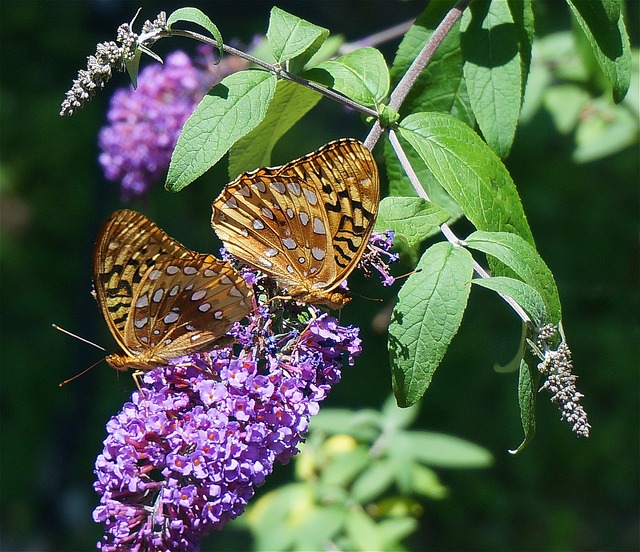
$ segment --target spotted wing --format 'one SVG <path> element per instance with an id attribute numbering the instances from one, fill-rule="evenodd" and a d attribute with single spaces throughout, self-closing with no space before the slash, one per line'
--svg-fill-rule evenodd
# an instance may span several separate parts
<path id="1" fill-rule="evenodd" d="M 146 273 L 134 294 L 131 310 L 126 323 L 124 333 L 125 346 L 132 351 L 148 354 L 152 358 L 167 360 L 206 349 L 227 332 L 234 322 L 246 316 L 251 308 L 251 292 L 242 277 L 227 263 L 208 255 L 194 253 L 175 259 L 167 259 L 158 263 Z"/>
<path id="2" fill-rule="evenodd" d="M 317 290 L 330 291 L 340 285 L 357 264 L 365 248 L 375 222 L 379 197 L 379 178 L 376 164 L 370 151 L 356 140 L 344 139 L 329 143 L 317 151 L 280 167 L 260 169 L 241 175 L 227 186 L 213 204 L 212 225 L 230 253 L 248 264 L 263 270 L 291 290 Z"/>
<path id="3" fill-rule="evenodd" d="M 239 320 L 248 313 L 251 293 L 240 276 L 235 274 L 229 265 L 210 256 L 194 253 L 169 236 L 145 216 L 129 210 L 121 210 L 113 214 L 105 224 L 99 235 L 94 254 L 94 284 L 98 302 L 113 336 L 128 355 L 158 356 L 167 359 L 205 348 L 214 334 L 220 337 L 235 320 Z M 216 308 L 208 316 L 202 311 L 205 302 Z M 179 316 L 176 321 L 171 313 Z"/>

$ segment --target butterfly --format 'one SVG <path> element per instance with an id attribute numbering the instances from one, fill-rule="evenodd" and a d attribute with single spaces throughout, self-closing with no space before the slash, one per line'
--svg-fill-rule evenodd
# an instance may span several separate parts
<path id="1" fill-rule="evenodd" d="M 210 348 L 227 332 L 234 322 L 246 316 L 251 309 L 252 292 L 243 279 L 229 264 L 210 255 L 193 252 L 170 237 L 147 217 L 130 210 L 119 210 L 107 220 L 98 237 L 94 253 L 93 276 L 96 299 L 110 330 L 123 352 L 109 355 L 106 359 L 111 366 L 119 370 L 133 369 L 146 370 L 167 364 L 169 360 Z"/>
<path id="2" fill-rule="evenodd" d="M 365 250 L 377 216 L 379 197 L 379 178 L 377 166 L 371 153 L 359 140 L 341 139 L 326 144 L 317 151 L 278 167 L 262 168 L 243 174 L 228 184 L 213 204 L 212 226 L 228 252 L 243 262 L 262 271 L 276 280 L 288 292 L 290 299 L 339 309 L 350 300 L 342 284 L 359 262 Z"/>

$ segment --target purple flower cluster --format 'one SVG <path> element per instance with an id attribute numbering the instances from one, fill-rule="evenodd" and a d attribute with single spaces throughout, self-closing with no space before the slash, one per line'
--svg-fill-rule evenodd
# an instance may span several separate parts
<path id="1" fill-rule="evenodd" d="M 138 76 L 138 89 L 126 88 L 117 90 L 112 97 L 108 114 L 108 124 L 99 133 L 100 163 L 107 179 L 120 182 L 123 199 L 127 200 L 143 194 L 157 181 L 169 165 L 170 158 L 184 123 L 207 91 L 226 76 L 246 67 L 245 61 L 233 56 L 226 57 L 215 66 L 212 47 L 202 46 L 193 62 L 185 52 L 177 51 L 167 56 L 164 65 L 154 64 L 143 69 Z"/>
<path id="2" fill-rule="evenodd" d="M 339 326 L 336 320 L 325 314 L 312 320 L 302 332 L 292 331 L 277 335 L 272 330 L 272 322 L 264 307 L 250 317 L 249 326 L 236 325 L 232 333 L 243 346 L 238 354 L 227 348 L 181 358 L 145 374 L 142 388 L 109 423 L 103 452 L 96 461 L 97 482 L 93 486 L 101 495 L 100 505 L 94 512 L 94 520 L 105 524 L 106 534 L 97 547 L 106 551 L 196 551 L 203 536 L 241 514 L 255 490 L 272 470 L 275 462 L 286 463 L 295 453 L 307 429 L 310 416 L 316 414 L 329 389 L 340 380 L 343 363 L 352 364 L 361 349 L 357 328 Z"/>

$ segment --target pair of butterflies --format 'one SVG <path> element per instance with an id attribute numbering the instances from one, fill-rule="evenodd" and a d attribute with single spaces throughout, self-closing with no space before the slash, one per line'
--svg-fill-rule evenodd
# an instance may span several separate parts
<path id="1" fill-rule="evenodd" d="M 374 225 L 379 201 L 379 179 L 377 167 L 370 151 L 354 139 L 342 139 L 327 144 L 317 151 L 279 167 L 258 169 L 241 175 L 227 186 L 213 204 L 212 226 L 230 253 L 246 264 L 262 271 L 276 280 L 294 300 L 339 308 L 349 300 L 341 286 L 362 257 Z M 100 232 L 94 254 L 94 284 L 98 303 L 112 333 L 124 352 L 107 356 L 106 361 L 118 370 L 132 369 L 145 370 L 166 364 L 171 359 L 211 348 L 229 330 L 233 323 L 248 315 L 252 307 L 252 292 L 243 279 L 229 264 L 210 255 L 193 252 L 170 237 L 145 216 L 129 210 L 121 210 L 113 214 Z"/>

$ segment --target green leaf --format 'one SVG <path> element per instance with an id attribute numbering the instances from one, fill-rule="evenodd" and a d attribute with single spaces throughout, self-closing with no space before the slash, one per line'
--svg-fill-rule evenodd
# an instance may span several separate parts
<path id="1" fill-rule="evenodd" d="M 322 409 L 310 422 L 310 428 L 312 432 L 323 432 L 329 435 L 345 434 L 350 435 L 363 442 L 369 442 L 376 438 L 379 433 L 381 425 L 381 416 L 378 411 L 371 409 L 365 409 L 356 411 L 345 409 L 331 408 L 333 409 Z"/>
<path id="2" fill-rule="evenodd" d="M 139 65 L 142 53 L 140 49 L 136 49 L 135 55 L 133 59 L 125 59 L 124 63 L 130 80 L 134 89 L 137 89 L 137 78 L 139 70 Z"/>
<path id="3" fill-rule="evenodd" d="M 333 78 L 332 88 L 353 100 L 365 106 L 376 107 L 386 98 L 389 90 L 389 75 L 386 63 L 381 53 L 372 47 L 364 47 L 344 55 L 334 60 L 322 62 L 302 75 L 306 78 L 330 85 L 324 75 L 325 71 Z"/>
<path id="4" fill-rule="evenodd" d="M 402 236 L 411 247 L 418 245 L 425 239 L 439 231 L 439 226 L 449 219 L 449 214 L 443 209 L 432 203 L 417 197 L 388 197 L 381 200 L 375 227 L 375 231 L 394 230 L 397 236 Z"/>
<path id="5" fill-rule="evenodd" d="M 509 152 L 514 138 L 524 91 L 522 76 L 523 63 L 519 49 L 519 37 L 508 3 L 503 0 L 475 0 L 463 14 L 461 46 L 465 62 L 464 73 L 470 100 L 478 125 L 487 143 L 501 157 L 505 157 Z"/>
<path id="6" fill-rule="evenodd" d="M 256 127 L 265 117 L 276 87 L 276 78 L 268 72 L 257 70 L 246 70 L 229 75 L 211 89 L 185 123 L 173 153 L 165 186 L 170 191 L 179 191 L 204 173 L 212 166 L 240 139 Z"/>
<path id="7" fill-rule="evenodd" d="M 525 447 L 533 438 L 536 430 L 535 409 L 537 394 L 536 388 L 539 377 L 537 370 L 533 371 L 523 359 L 520 366 L 518 388 L 518 398 L 522 425 L 524 433 L 524 439 L 517 449 L 510 451 L 513 455 L 522 451 Z"/>
<path id="8" fill-rule="evenodd" d="M 354 508 L 349 510 L 345 522 L 345 529 L 347 536 L 351 542 L 350 550 L 361 551 L 371 551 L 382 550 L 382 544 L 383 540 L 377 526 L 371 517 L 370 517 L 361 509 Z"/>
<path id="9" fill-rule="evenodd" d="M 528 326 L 523 321 L 521 324 L 521 336 L 517 352 L 511 360 L 504 365 L 496 364 L 495 362 L 493 368 L 496 373 L 513 373 L 519 370 L 521 363 L 526 351 L 525 349 L 527 336 L 529 332 Z"/>
<path id="10" fill-rule="evenodd" d="M 625 96 L 629 87 L 631 78 L 631 55 L 629 39 L 623 19 L 620 15 L 614 20 L 610 18 L 620 9 L 615 6 L 613 1 L 601 0 L 566 0 L 581 29 L 587 38 L 599 66 L 607 78 L 613 89 L 614 102 L 619 103 Z"/>
<path id="11" fill-rule="evenodd" d="M 311 487 L 303 483 L 292 483 L 280 487 L 263 495 L 254 502 L 244 517 L 248 524 L 256 541 L 255 545 L 258 550 L 287 550 L 291 548 L 294 538 L 291 526 L 298 525 L 310 517 L 314 507 L 313 502 L 314 498 Z"/>
<path id="12" fill-rule="evenodd" d="M 230 152 L 229 161 L 229 179 L 234 179 L 241 173 L 258 167 L 271 165 L 271 151 L 279 139 L 298 121 L 318 103 L 322 96 L 318 93 L 290 81 L 278 80 L 275 93 L 269 105 L 266 115 L 261 123 L 254 129 L 235 143 Z"/>
<path id="13" fill-rule="evenodd" d="M 616 23 L 621 15 L 621 8 L 622 0 L 602 0 L 602 5 L 610 23 Z"/>
<path id="14" fill-rule="evenodd" d="M 400 551 L 405 549 L 399 542 L 418 530 L 418 521 L 410 517 L 391 518 L 380 520 L 378 524 L 378 529 L 382 536 L 383 540 L 383 548 L 380 550 L 393 550 Z"/>
<path id="15" fill-rule="evenodd" d="M 316 505 L 309 511 L 309 515 L 302 519 L 296 519 L 295 513 L 289 525 L 285 530 L 292 533 L 294 540 L 293 545 L 285 550 L 320 550 L 324 549 L 327 542 L 332 542 L 343 527 L 348 511 L 343 505 L 336 505 L 320 506 Z M 255 548 L 261 550 L 274 550 L 271 548 L 267 547 Z"/>
<path id="16" fill-rule="evenodd" d="M 513 278 L 496 276 L 489 278 L 475 278 L 472 283 L 505 295 L 516 301 L 524 310 L 531 319 L 534 325 L 538 328 L 545 324 L 547 319 L 545 304 L 543 298 L 537 290 L 525 282 Z"/>
<path id="17" fill-rule="evenodd" d="M 370 461 L 369 451 L 364 447 L 359 447 L 347 452 L 334 456 L 323 466 L 323 471 L 320 479 L 322 484 L 326 486 L 330 486 L 345 487 L 352 482 L 359 473 L 363 471 Z"/>
<path id="18" fill-rule="evenodd" d="M 167 18 L 167 27 L 171 30 L 172 25 L 177 22 L 182 21 L 194 23 L 207 30 L 216 41 L 222 55 L 223 38 L 217 26 L 211 21 L 207 15 L 198 9 L 191 7 L 185 7 L 176 10 Z"/>
<path id="19" fill-rule="evenodd" d="M 327 29 L 320 27 L 286 12 L 275 6 L 271 9 L 269 25 L 266 36 L 276 61 L 281 64 L 289 63 L 288 69 L 294 73 L 300 70 L 322 46 L 329 34 Z"/>
<path id="20" fill-rule="evenodd" d="M 566 135 L 570 133 L 574 130 L 582 115 L 585 107 L 590 100 L 590 96 L 587 90 L 583 87 L 567 83 L 549 87 L 546 91 L 544 98 L 544 105 L 551 116 L 558 132 Z"/>
<path id="21" fill-rule="evenodd" d="M 419 113 L 408 116 L 399 126 L 400 133 L 418 153 L 430 171 L 442 186 L 463 210 L 465 215 L 478 229 L 513 232 L 533 244 L 533 239 L 515 186 L 505 167 L 495 154 L 474 131 L 453 117 L 437 113 Z"/>
<path id="22" fill-rule="evenodd" d="M 385 401 L 381 411 L 381 415 L 382 427 L 384 432 L 395 433 L 395 432 L 408 427 L 415 421 L 420 411 L 419 405 L 416 404 L 410 407 L 402 408 L 398 406 L 394 397 L 391 394 Z"/>
<path id="23" fill-rule="evenodd" d="M 473 259 L 467 250 L 446 243 L 438 243 L 427 250 L 421 259 L 416 270 L 408 279 L 400 291 L 389 329 L 389 342 L 394 394 L 400 406 L 410 406 L 420 399 L 426 390 L 452 339 L 457 332 L 465 310 L 470 289 L 473 270 Z"/>
<path id="24" fill-rule="evenodd" d="M 561 318 L 561 310 L 559 296 L 553 275 L 534 247 L 515 234 L 504 232 L 485 232 L 479 231 L 472 234 L 464 241 L 469 248 L 481 251 L 486 254 L 494 257 L 507 266 L 521 279 L 535 289 L 541 296 L 544 301 L 549 322 L 558 323 Z"/>
<path id="25" fill-rule="evenodd" d="M 390 442 L 390 448 L 398 448 L 411 451 L 410 455 L 416 460 L 426 465 L 454 469 L 487 468 L 494 462 L 490 452 L 476 444 L 450 435 L 432 432 L 420 431 L 411 431 L 397 434 Z"/>
<path id="26" fill-rule="evenodd" d="M 354 500 L 362 504 L 372 501 L 384 494 L 394 482 L 395 478 L 395 464 L 387 459 L 375 459 L 357 478 L 352 485 L 350 494 Z"/>
<path id="27" fill-rule="evenodd" d="M 534 15 L 531 0 L 508 0 L 509 9 L 513 19 L 517 36 L 521 65 L 521 79 L 523 92 L 528 88 L 528 79 L 530 71 L 534 34 Z"/>
<path id="28" fill-rule="evenodd" d="M 463 214 L 461 209 L 435 178 L 417 153 L 399 133 L 398 135 L 399 141 L 422 187 L 427 194 L 431 202 L 439 206 L 451 214 L 447 222 L 451 223 L 460 218 Z M 389 193 L 393 196 L 404 196 L 413 197 L 417 195 L 398 159 L 390 141 L 385 141 L 384 148 L 385 164 L 389 182 Z"/>
<path id="29" fill-rule="evenodd" d="M 576 148 L 573 153 L 573 159 L 579 163 L 585 163 L 611 155 L 637 144 L 639 131 L 638 118 L 638 113 L 630 110 L 624 105 L 614 106 L 601 98 L 590 102 L 589 116 L 580 118 L 578 124 L 575 137 L 576 143 Z"/>
<path id="30" fill-rule="evenodd" d="M 411 471 L 412 487 L 412 494 L 416 494 L 434 500 L 444 499 L 448 495 L 448 491 L 447 487 L 443 485 L 439 478 L 437 473 L 431 469 L 425 466 L 415 463 L 412 467 Z"/>
<path id="31" fill-rule="evenodd" d="M 400 115 L 405 116 L 414 112 L 429 111 L 448 113 L 473 127 L 475 123 L 464 80 L 462 55 L 460 47 L 460 23 L 456 22 L 434 53 L 428 64 L 419 76 L 400 108 Z M 423 11 L 403 38 L 398 48 L 390 73 L 392 82 L 396 85 L 420 52 L 451 7 L 451 3 L 447 1 L 429 2 L 428 7 Z"/>

